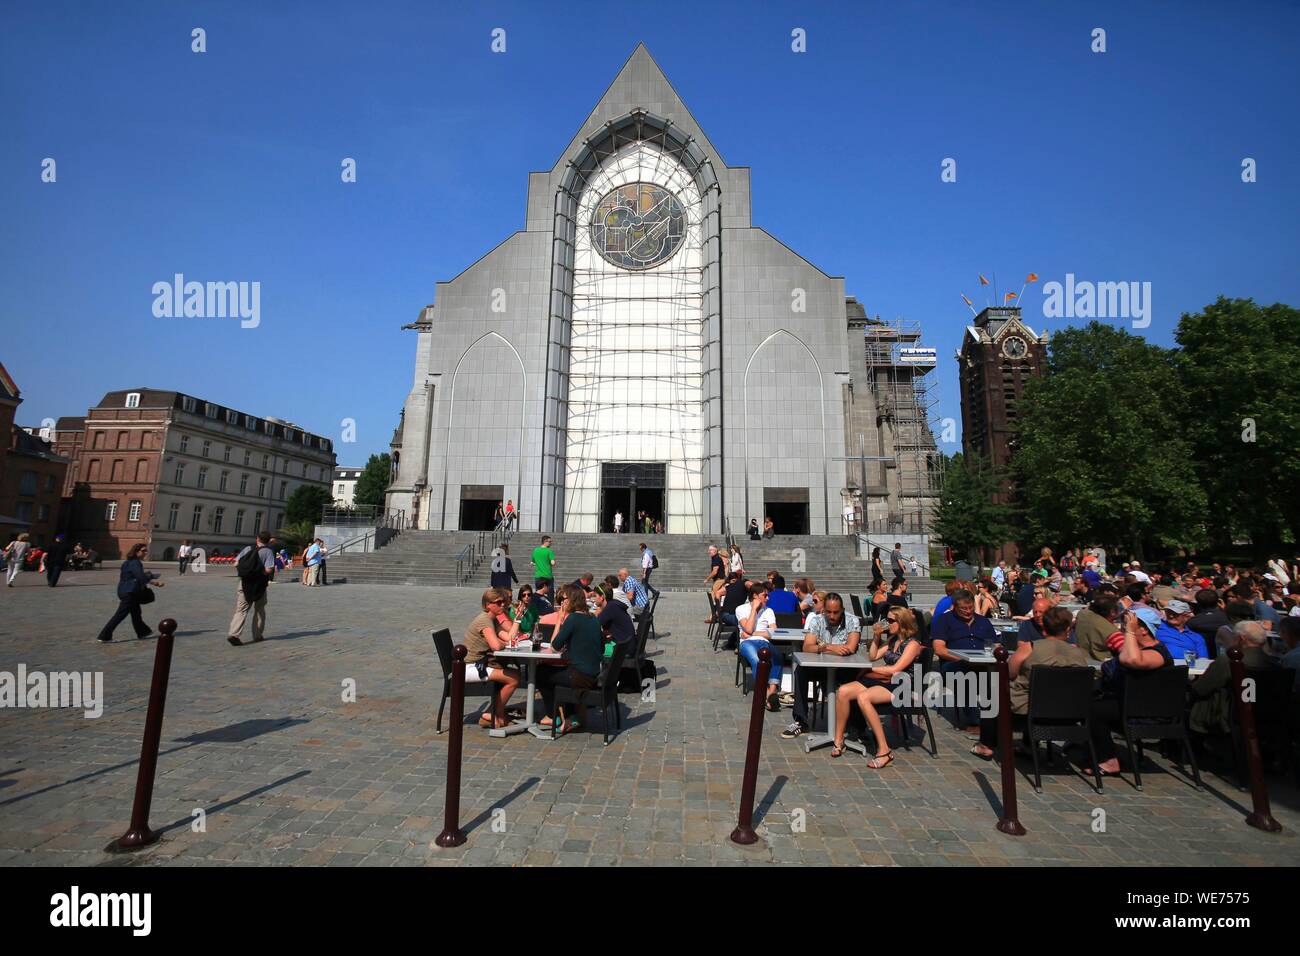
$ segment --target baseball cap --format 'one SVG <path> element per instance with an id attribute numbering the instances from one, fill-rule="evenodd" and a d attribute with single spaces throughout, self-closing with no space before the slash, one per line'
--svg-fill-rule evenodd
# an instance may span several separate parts
<path id="1" fill-rule="evenodd" d="M 1142 606 L 1136 606 L 1130 609 L 1130 613 L 1134 614 L 1138 620 L 1146 626 L 1153 636 L 1157 634 L 1160 623 L 1160 619 L 1158 613 L 1154 610 L 1148 607 Z"/>
<path id="2" fill-rule="evenodd" d="M 1128 564 L 1133 567 L 1141 567 L 1141 562 L 1137 560 L 1134 560 Z"/>
<path id="3" fill-rule="evenodd" d="M 1182 600 L 1174 599 L 1167 602 L 1164 609 L 1169 613 L 1178 615 L 1190 613 L 1192 609 L 1189 605 Z"/>

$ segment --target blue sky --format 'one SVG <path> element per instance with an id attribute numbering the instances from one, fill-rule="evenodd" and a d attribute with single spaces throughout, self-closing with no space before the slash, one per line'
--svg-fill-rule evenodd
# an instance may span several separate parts
<path id="1" fill-rule="evenodd" d="M 111 388 L 177 388 L 258 414 L 278 415 L 339 440 L 341 419 L 357 420 L 356 445 L 339 444 L 339 464 L 357 464 L 386 447 L 412 377 L 414 333 L 400 331 L 433 296 L 435 280 L 450 278 L 523 224 L 527 172 L 550 167 L 638 41 L 644 41 L 728 164 L 752 166 L 753 221 L 834 276 L 874 314 L 920 320 L 939 355 L 936 414 L 960 418 L 954 353 L 969 315 L 959 294 L 984 302 L 978 272 L 1015 291 L 1025 276 L 1152 282 L 1151 340 L 1170 345 L 1177 318 L 1225 294 L 1300 305 L 1298 126 L 1300 5 L 1295 2 L 968 3 L 954 2 L 594 5 L 387 3 L 85 3 L 9 1 L 0 11 L 0 357 L 23 390 L 22 423 L 82 412 Z M 260 281 L 262 326 L 242 330 L 236 320 L 154 318 L 151 286 L 179 272 L 193 279 Z M 1043 320 L 1041 285 L 1025 293 L 1027 322 L 1055 331 L 1067 320 Z M 358 159 L 358 183 L 340 183 L 342 157 Z M 191 53 L 190 30 L 206 29 L 208 53 Z M 1090 52 L 1092 28 L 1107 30 L 1107 53 Z M 1242 158 L 1257 160 L 1258 182 L 1241 183 Z M 957 183 L 940 182 L 940 162 L 957 159 Z M 57 159 L 57 183 L 40 182 L 43 158 Z M 793 28 L 807 30 L 807 53 L 790 52 Z M 507 53 L 489 51 L 494 27 L 506 29 Z"/>

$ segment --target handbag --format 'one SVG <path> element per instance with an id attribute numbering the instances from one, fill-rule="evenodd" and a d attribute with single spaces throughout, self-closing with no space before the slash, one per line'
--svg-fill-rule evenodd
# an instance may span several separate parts
<path id="1" fill-rule="evenodd" d="M 144 590 L 136 594 L 138 604 L 143 605 L 152 603 L 157 599 L 153 589 L 146 586 Z"/>

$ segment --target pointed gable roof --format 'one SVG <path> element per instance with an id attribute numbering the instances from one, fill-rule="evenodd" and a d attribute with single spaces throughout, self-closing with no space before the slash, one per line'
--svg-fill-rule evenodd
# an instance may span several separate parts
<path id="1" fill-rule="evenodd" d="M 720 154 L 705 134 L 642 41 L 635 48 L 583 124 L 558 159 L 554 169 L 558 170 L 580 149 L 584 140 L 590 138 L 609 121 L 624 116 L 637 108 L 672 121 L 674 126 L 691 136 L 716 165 L 726 166 Z"/>

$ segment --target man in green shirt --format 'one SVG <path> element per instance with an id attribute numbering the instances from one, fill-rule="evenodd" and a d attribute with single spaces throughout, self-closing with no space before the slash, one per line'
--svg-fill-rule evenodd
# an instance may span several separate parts
<path id="1" fill-rule="evenodd" d="M 550 536 L 544 536 L 539 547 L 532 552 L 532 559 L 535 569 L 535 587 L 541 588 L 543 581 L 554 584 L 554 575 L 555 555 L 550 546 L 551 540 Z"/>

